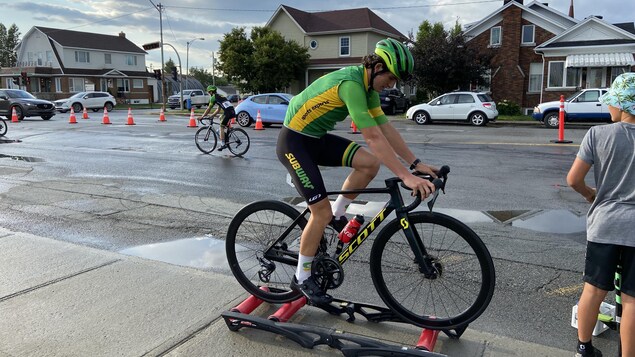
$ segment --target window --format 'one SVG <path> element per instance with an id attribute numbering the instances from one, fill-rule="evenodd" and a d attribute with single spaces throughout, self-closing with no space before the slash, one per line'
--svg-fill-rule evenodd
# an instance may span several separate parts
<path id="1" fill-rule="evenodd" d="M 458 98 L 458 102 L 456 103 L 474 103 L 475 101 L 472 95 L 470 94 L 460 94 Z"/>
<path id="2" fill-rule="evenodd" d="M 85 90 L 84 82 L 84 78 L 70 78 L 69 81 L 69 92 L 81 92 Z"/>
<path id="3" fill-rule="evenodd" d="M 112 64 L 111 54 L 104 54 L 104 60 L 105 64 Z"/>
<path id="4" fill-rule="evenodd" d="M 502 42 L 501 35 L 501 31 L 502 31 L 500 26 L 497 26 L 490 29 L 490 46 L 500 46 Z"/>
<path id="5" fill-rule="evenodd" d="M 529 83 L 528 92 L 534 93 L 536 92 L 540 92 L 542 87 L 543 71 L 541 63 L 531 63 L 529 71 Z"/>
<path id="6" fill-rule="evenodd" d="M 339 55 L 342 56 L 350 56 L 350 37 L 340 37 Z"/>
<path id="7" fill-rule="evenodd" d="M 47 65 L 51 66 L 53 61 L 53 52 L 51 51 L 46 51 L 46 57 Z"/>
<path id="8" fill-rule="evenodd" d="M 565 69 L 565 61 L 553 61 L 549 62 L 548 83 L 548 88 L 569 87 L 577 87 L 581 85 L 581 68 L 576 68 L 570 67 Z"/>
<path id="9" fill-rule="evenodd" d="M 311 40 L 309 45 L 310 49 L 313 49 L 314 50 L 318 48 L 318 41 L 316 40 Z"/>
<path id="10" fill-rule="evenodd" d="M 534 36 L 535 34 L 535 26 L 533 25 L 523 25 L 522 28 L 522 44 L 535 44 Z"/>
<path id="11" fill-rule="evenodd" d="M 126 79 L 119 78 L 115 81 L 117 81 L 117 91 L 120 93 L 126 92 L 130 92 L 130 88 L 129 81 L 130 80 Z"/>
<path id="12" fill-rule="evenodd" d="M 623 73 L 629 72 L 629 67 L 627 66 L 625 67 L 611 67 L 611 74 L 610 81 L 609 85 L 612 84 L 616 77 Z"/>
<path id="13" fill-rule="evenodd" d="M 255 103 L 260 104 L 266 104 L 267 96 L 257 96 L 259 97 L 255 97 L 251 100 Z"/>
<path id="14" fill-rule="evenodd" d="M 579 87 L 581 84 L 581 74 L 582 70 L 581 68 L 577 68 L 569 67 L 566 71 L 566 86 L 569 87 Z"/>
<path id="15" fill-rule="evenodd" d="M 142 88 L 144 87 L 144 83 L 142 79 L 133 79 L 133 88 Z"/>
<path id="16" fill-rule="evenodd" d="M 62 82 L 60 77 L 56 77 L 55 80 L 55 86 L 56 92 L 61 93 L 62 91 Z"/>
<path id="17" fill-rule="evenodd" d="M 137 64 L 137 57 L 132 55 L 126 55 L 125 60 L 127 65 L 132 66 L 136 66 Z"/>
<path id="18" fill-rule="evenodd" d="M 579 102 L 597 102 L 600 95 L 598 90 L 590 90 L 590 91 L 586 91 L 575 99 Z"/>
<path id="19" fill-rule="evenodd" d="M 85 51 L 75 51 L 75 61 L 79 63 L 90 63 L 89 52 Z"/>
<path id="20" fill-rule="evenodd" d="M 286 101 L 287 100 L 278 96 L 269 96 L 268 100 L 268 104 L 280 104 Z"/>
<path id="21" fill-rule="evenodd" d="M 450 94 L 452 95 L 447 95 L 442 97 L 440 100 L 440 104 L 443 105 L 454 104 L 457 96 L 456 94 Z"/>

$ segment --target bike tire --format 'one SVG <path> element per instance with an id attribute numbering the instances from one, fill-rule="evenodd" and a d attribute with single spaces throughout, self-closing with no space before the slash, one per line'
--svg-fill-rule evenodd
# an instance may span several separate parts
<path id="1" fill-rule="evenodd" d="M 213 126 L 204 126 L 197 130 L 195 137 L 195 142 L 198 149 L 205 154 L 209 154 L 216 149 L 218 139 L 216 134 L 212 127 Z"/>
<path id="2" fill-rule="evenodd" d="M 301 214 L 295 208 L 283 202 L 266 200 L 254 202 L 242 208 L 234 217 L 229 226 L 226 238 L 226 255 L 231 271 L 242 287 L 250 294 L 270 303 L 282 303 L 292 301 L 300 297 L 301 293 L 290 290 L 289 285 L 296 271 L 300 238 L 303 230 L 307 223 L 305 218 L 300 219 L 297 226 L 292 229 L 290 233 L 278 246 L 276 258 L 288 258 L 290 262 L 273 261 L 264 259 L 264 253 L 273 243 L 291 224 Z M 272 270 L 269 281 L 262 281 L 260 273 L 265 271 L 265 266 Z M 260 286 L 266 286 L 270 291 L 261 290 Z"/>
<path id="3" fill-rule="evenodd" d="M 7 124 L 5 120 L 0 118 L 0 137 L 5 135 L 7 133 L 8 127 L 7 129 Z"/>
<path id="4" fill-rule="evenodd" d="M 249 150 L 250 144 L 250 139 L 247 133 L 243 130 L 239 128 L 233 128 L 228 131 L 228 142 L 227 140 L 229 150 L 236 156 L 241 156 L 245 154 Z"/>
<path id="5" fill-rule="evenodd" d="M 400 222 L 396 219 L 389 223 L 378 235 L 371 250 L 370 263 L 372 280 L 380 297 L 389 308 L 403 319 L 423 328 L 438 329 L 453 329 L 465 326 L 480 316 L 488 306 L 493 296 L 495 285 L 495 268 L 489 251 L 478 235 L 466 225 L 452 217 L 436 212 L 416 212 L 409 215 L 408 222 L 417 233 L 440 274 L 434 279 L 427 278 L 420 272 Z"/>

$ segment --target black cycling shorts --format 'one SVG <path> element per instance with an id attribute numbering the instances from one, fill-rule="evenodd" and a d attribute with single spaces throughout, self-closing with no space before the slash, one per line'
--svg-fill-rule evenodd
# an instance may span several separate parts
<path id="1" fill-rule="evenodd" d="M 352 159 L 361 146 L 353 141 L 331 134 L 327 134 L 320 138 L 316 138 L 298 133 L 283 126 L 279 135 L 276 152 L 280 161 L 287 169 L 291 176 L 295 186 L 301 196 L 306 200 L 309 205 L 314 204 L 327 197 L 322 177 L 317 165 L 335 167 L 352 167 Z"/>
<path id="2" fill-rule="evenodd" d="M 232 109 L 231 111 L 224 111 L 223 115 L 221 116 L 220 123 L 223 126 L 227 126 L 227 125 L 229 122 L 229 120 L 235 117 L 235 113 Z"/>
<path id="3" fill-rule="evenodd" d="M 614 280 L 616 267 L 620 261 L 622 265 L 621 291 L 627 295 L 635 297 L 635 247 L 622 246 L 616 245 L 587 242 L 587 247 L 585 261 L 584 281 L 598 288 L 606 291 L 610 291 L 614 290 Z"/>

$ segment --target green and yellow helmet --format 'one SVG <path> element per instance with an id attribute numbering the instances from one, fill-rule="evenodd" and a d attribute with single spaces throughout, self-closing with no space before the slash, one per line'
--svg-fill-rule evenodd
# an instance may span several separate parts
<path id="1" fill-rule="evenodd" d="M 215 92 L 217 91 L 217 87 L 213 85 L 209 85 L 206 90 L 208 92 L 213 91 L 211 92 Z"/>
<path id="2" fill-rule="evenodd" d="M 405 81 L 409 80 L 412 76 L 414 68 L 414 59 L 408 47 L 395 39 L 388 38 L 379 41 L 376 45 L 375 52 L 378 55 L 383 59 L 386 64 L 388 70 L 399 79 Z"/>

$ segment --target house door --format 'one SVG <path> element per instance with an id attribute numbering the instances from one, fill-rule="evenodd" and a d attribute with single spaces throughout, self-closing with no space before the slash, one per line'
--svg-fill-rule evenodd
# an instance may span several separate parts
<path id="1" fill-rule="evenodd" d="M 588 88 L 599 88 L 604 87 L 604 81 L 603 79 L 605 71 L 605 68 L 593 67 L 589 67 L 587 71 L 586 86 Z"/>

